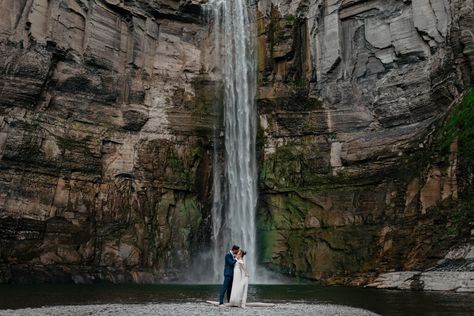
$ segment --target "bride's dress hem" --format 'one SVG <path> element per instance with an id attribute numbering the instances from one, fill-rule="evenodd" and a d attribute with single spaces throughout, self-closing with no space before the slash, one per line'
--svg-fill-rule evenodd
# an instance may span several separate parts
<path id="1" fill-rule="evenodd" d="M 245 265 L 243 261 L 239 261 L 235 264 L 234 271 L 234 276 L 230 299 L 229 302 L 229 306 L 238 307 L 244 307 L 246 306 L 248 286 L 248 277 L 246 271 Z"/>

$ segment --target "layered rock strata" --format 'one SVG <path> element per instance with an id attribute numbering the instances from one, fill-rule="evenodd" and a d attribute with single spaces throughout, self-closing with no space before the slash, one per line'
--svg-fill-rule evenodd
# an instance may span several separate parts
<path id="1" fill-rule="evenodd" d="M 0 135 L 0 282 L 63 281 L 89 282 L 98 279 L 117 281 L 149 282 L 174 278 L 178 269 L 189 265 L 191 248 L 209 239 L 209 182 L 211 170 L 210 141 L 214 126 L 213 107 L 216 91 L 215 82 L 204 72 L 207 32 L 207 25 L 202 21 L 199 1 L 39 0 L 8 0 L 0 2 L 0 113 L 2 129 Z"/>
<path id="2" fill-rule="evenodd" d="M 372 283 L 367 285 L 371 287 L 388 289 L 417 290 L 442 291 L 454 291 L 462 293 L 470 292 L 474 292 L 474 246 L 471 244 L 466 244 L 449 251 L 444 258 L 437 263 L 437 265 L 425 271 L 410 271 L 385 273 L 381 275 Z"/>
<path id="3" fill-rule="evenodd" d="M 261 196 L 259 223 L 261 229 L 262 261 L 276 270 L 304 278 L 328 280 L 332 282 L 347 282 L 346 276 L 363 271 L 366 275 L 380 271 L 419 269 L 442 257 L 459 235 L 448 233 L 454 229 L 452 205 L 469 198 L 472 187 L 472 176 L 472 168 L 459 168 L 473 163 L 471 158 L 460 156 L 455 138 L 444 154 L 437 151 L 438 132 L 451 108 L 461 102 L 465 90 L 470 86 L 472 77 L 471 49 L 473 45 L 472 1 L 419 0 L 415 1 L 337 0 L 268 1 L 259 0 L 258 7 L 259 118 L 260 122 L 261 166 L 260 172 Z"/>

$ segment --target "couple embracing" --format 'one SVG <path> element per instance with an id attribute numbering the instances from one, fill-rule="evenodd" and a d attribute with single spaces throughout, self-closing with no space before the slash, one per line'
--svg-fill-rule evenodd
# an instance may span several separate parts
<path id="1" fill-rule="evenodd" d="M 230 251 L 225 256 L 224 281 L 219 298 L 219 307 L 224 307 L 224 297 L 226 293 L 230 306 L 245 307 L 247 298 L 248 280 L 249 276 L 247 268 L 244 261 L 245 251 L 241 250 L 238 246 L 234 245 Z"/>

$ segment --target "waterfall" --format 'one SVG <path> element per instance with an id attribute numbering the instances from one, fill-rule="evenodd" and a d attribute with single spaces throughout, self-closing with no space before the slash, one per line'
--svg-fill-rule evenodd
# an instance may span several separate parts
<path id="1" fill-rule="evenodd" d="M 256 90 L 255 37 L 253 11 L 253 7 L 249 6 L 248 0 L 210 0 L 207 7 L 214 38 L 214 62 L 219 63 L 224 87 L 223 117 L 223 131 L 224 141 L 220 140 L 222 135 L 219 131 L 215 136 L 214 165 L 214 196 L 212 212 L 213 228 L 213 263 L 212 282 L 215 283 L 222 279 L 223 272 L 224 256 L 233 244 L 237 244 L 243 249 L 247 251 L 246 262 L 248 266 L 251 282 L 256 279 L 257 252 L 256 239 L 257 174 L 256 155 L 256 106 L 255 102 Z M 224 152 L 221 158 L 219 143 L 223 147 Z"/>

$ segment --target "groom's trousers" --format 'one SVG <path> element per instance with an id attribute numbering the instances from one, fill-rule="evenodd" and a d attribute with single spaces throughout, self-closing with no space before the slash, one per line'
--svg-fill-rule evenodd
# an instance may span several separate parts
<path id="1" fill-rule="evenodd" d="M 229 276 L 225 276 L 224 278 L 224 282 L 220 292 L 219 300 L 219 304 L 223 304 L 224 302 L 224 295 L 227 294 L 227 300 L 230 301 L 231 289 L 232 289 L 233 277 Z"/>

